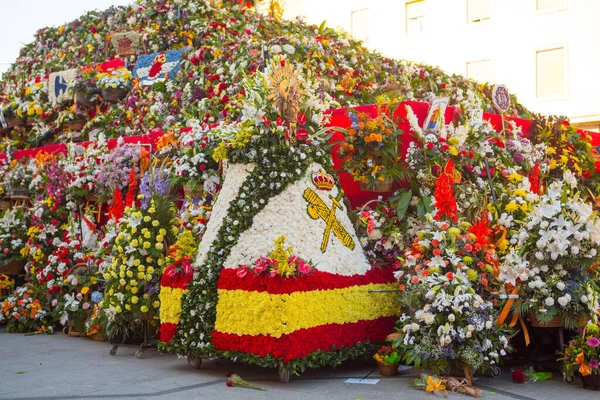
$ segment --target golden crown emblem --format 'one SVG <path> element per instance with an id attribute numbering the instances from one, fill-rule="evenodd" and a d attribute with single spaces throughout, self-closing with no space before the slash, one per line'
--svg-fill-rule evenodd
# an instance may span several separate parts
<path id="1" fill-rule="evenodd" d="M 333 176 L 321 170 L 321 171 L 312 174 L 312 180 L 314 185 L 320 190 L 330 190 L 334 187 L 335 183 Z"/>

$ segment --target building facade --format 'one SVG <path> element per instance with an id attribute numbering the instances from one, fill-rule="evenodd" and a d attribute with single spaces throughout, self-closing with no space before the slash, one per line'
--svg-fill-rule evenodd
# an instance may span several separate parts
<path id="1" fill-rule="evenodd" d="M 285 0 L 285 18 L 304 16 L 307 22 L 319 24 L 325 19 L 329 27 L 341 27 L 363 41 L 367 47 L 394 58 L 411 60 L 438 66 L 450 74 L 456 73 L 481 81 L 506 85 L 529 110 L 542 113 L 568 116 L 574 125 L 591 130 L 600 131 L 600 77 L 600 54 L 596 42 L 600 35 L 600 1 L 596 0 Z"/>

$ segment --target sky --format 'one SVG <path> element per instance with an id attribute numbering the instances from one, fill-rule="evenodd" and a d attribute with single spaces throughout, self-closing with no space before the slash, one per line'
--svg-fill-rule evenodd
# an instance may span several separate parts
<path id="1" fill-rule="evenodd" d="M 102 10 L 113 6 L 131 4 L 135 0 L 0 0 L 0 13 L 2 17 L 2 23 L 0 23 L 0 73 L 6 71 L 12 62 L 16 60 L 22 45 L 33 41 L 35 32 L 39 29 L 48 26 L 58 26 L 76 19 L 87 11 L 97 9 Z"/>

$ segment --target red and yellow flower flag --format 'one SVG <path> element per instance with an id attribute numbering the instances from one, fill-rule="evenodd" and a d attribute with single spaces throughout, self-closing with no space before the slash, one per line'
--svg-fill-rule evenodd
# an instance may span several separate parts
<path id="1" fill-rule="evenodd" d="M 179 323 L 183 296 L 188 290 L 188 285 L 191 281 L 193 277 L 193 270 L 191 266 L 189 257 L 183 257 L 165 270 L 161 279 L 161 290 L 159 295 L 159 299 L 161 303 L 160 312 L 160 318 L 161 324 L 159 332 L 159 340 L 166 343 L 170 343 L 174 336 Z"/>
<path id="2" fill-rule="evenodd" d="M 400 310 L 396 300 L 393 270 L 373 268 L 363 275 L 346 276 L 314 270 L 308 275 L 288 279 L 281 276 L 258 275 L 250 273 L 242 278 L 237 277 L 236 269 L 222 269 L 218 285 L 219 300 L 217 306 L 217 318 L 212 342 L 219 351 L 241 351 L 262 357 L 271 355 L 286 362 L 306 356 L 316 351 L 327 351 L 351 346 L 364 341 L 383 341 L 392 330 Z M 381 290 L 390 290 L 390 292 L 376 292 Z"/>

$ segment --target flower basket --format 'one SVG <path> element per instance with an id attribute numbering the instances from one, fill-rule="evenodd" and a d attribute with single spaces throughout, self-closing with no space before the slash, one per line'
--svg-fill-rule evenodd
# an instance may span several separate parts
<path id="1" fill-rule="evenodd" d="M 184 192 L 186 197 L 188 197 L 192 199 L 202 199 L 203 197 L 204 191 L 202 187 L 193 188 L 185 184 L 184 188 Z"/>
<path id="2" fill-rule="evenodd" d="M 74 327 L 71 325 L 70 321 L 67 321 L 67 335 L 70 337 L 79 337 L 83 335 L 78 331 L 76 331 Z"/>
<path id="3" fill-rule="evenodd" d="M 97 95 L 89 96 L 82 92 L 77 92 L 75 96 L 76 103 L 80 104 L 86 107 L 91 108 L 95 107 L 96 103 L 97 105 L 99 100 Z"/>
<path id="4" fill-rule="evenodd" d="M 0 274 L 13 275 L 17 275 L 24 274 L 24 263 L 19 261 L 14 261 L 4 265 L 0 265 Z"/>
<path id="5" fill-rule="evenodd" d="M 24 193 L 20 191 L 19 192 L 15 192 L 9 196 L 9 199 L 13 201 L 15 207 L 25 206 L 25 207 L 30 205 L 31 203 L 31 197 L 27 195 L 23 194 L 16 194 L 19 193 Z"/>
<path id="6" fill-rule="evenodd" d="M 395 376 L 397 373 L 399 365 L 398 363 L 394 364 L 392 364 L 382 363 L 378 362 L 378 366 L 379 372 L 382 376 Z"/>
<path id="7" fill-rule="evenodd" d="M 66 125 L 69 130 L 74 131 L 81 131 L 87 122 L 85 119 L 77 119 L 67 124 Z"/>
<path id="8" fill-rule="evenodd" d="M 7 201 L 3 200 L 0 200 L 0 211 L 5 211 L 11 208 L 11 203 Z"/>
<path id="9" fill-rule="evenodd" d="M 545 324 L 539 320 L 537 318 L 534 313 L 530 311 L 528 315 L 528 318 L 532 327 L 539 328 L 558 328 L 563 327 L 562 319 L 561 315 L 556 315 L 556 316 L 552 318 L 553 319 L 546 324 Z"/>
<path id="10" fill-rule="evenodd" d="M 584 389 L 600 391 L 600 375 L 598 374 L 591 374 L 593 375 L 581 376 L 581 378 Z"/>
<path id="11" fill-rule="evenodd" d="M 105 102 L 112 103 L 117 103 L 124 99 L 129 91 L 129 89 L 121 88 L 105 88 L 101 90 L 102 98 Z"/>
<path id="12" fill-rule="evenodd" d="M 6 118 L 6 122 L 8 126 L 9 129 L 18 126 L 22 126 L 26 124 L 26 121 L 23 119 L 16 117 L 12 116 L 14 117 L 10 117 Z"/>
<path id="13" fill-rule="evenodd" d="M 557 315 L 550 320 L 549 323 L 545 324 L 536 318 L 535 314 L 531 310 L 528 315 L 528 318 L 532 327 L 539 328 L 564 328 L 565 326 L 562 321 L 562 315 Z M 585 317 L 581 317 L 579 320 L 579 325 L 585 325 L 586 321 Z"/>
<path id="14" fill-rule="evenodd" d="M 362 191 L 369 191 L 373 192 L 384 193 L 391 192 L 392 190 L 392 184 L 390 183 L 385 183 L 377 184 L 374 186 L 368 186 L 368 185 L 361 182 L 360 187 Z"/>

